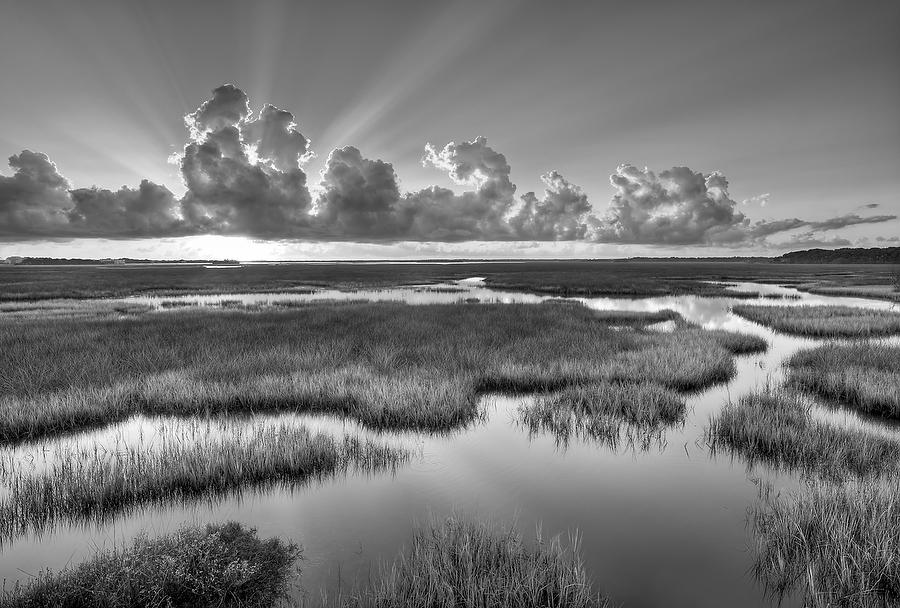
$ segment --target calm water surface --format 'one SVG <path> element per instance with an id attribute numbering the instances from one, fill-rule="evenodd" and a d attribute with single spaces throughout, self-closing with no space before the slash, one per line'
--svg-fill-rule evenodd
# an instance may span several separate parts
<path id="1" fill-rule="evenodd" d="M 456 512 L 517 523 L 527 536 L 540 524 L 545 536 L 578 531 L 587 567 L 600 589 L 627 607 L 752 607 L 774 604 L 752 575 L 753 543 L 747 523 L 747 507 L 756 501 L 760 479 L 786 491 L 798 487 L 798 477 L 759 467 L 749 470 L 741 459 L 709 452 L 702 439 L 708 419 L 727 402 L 782 379 L 782 362 L 799 349 L 813 346 L 821 341 L 784 336 L 733 315 L 729 307 L 746 299 L 682 296 L 638 299 L 585 298 L 577 300 L 596 310 L 677 311 L 687 320 L 705 326 L 765 336 L 770 346 L 767 353 L 736 358 L 738 373 L 732 381 L 688 397 L 688 417 L 648 450 L 574 441 L 563 447 L 550 435 L 531 436 L 516 423 L 516 411 L 528 397 L 484 396 L 485 419 L 469 428 L 441 437 L 409 433 L 378 435 L 355 424 L 326 416 L 288 415 L 259 417 L 245 424 L 295 424 L 335 434 L 352 433 L 411 448 L 417 455 L 394 474 L 353 474 L 299 488 L 250 493 L 218 502 L 138 512 L 101 526 L 61 527 L 41 535 L 24 536 L 1 547 L 0 579 L 23 580 L 43 567 L 59 568 L 89 556 L 95 547 L 127 542 L 142 530 L 158 534 L 187 524 L 234 519 L 257 527 L 262 535 L 289 537 L 304 546 L 302 585 L 313 598 L 323 589 L 351 588 L 363 583 L 410 540 L 414 523 Z M 32 446 L 0 449 L 0 466 L 36 472 L 68 452 L 115 452 L 126 444 L 152 450 L 167 441 L 191 441 L 199 435 L 229 433 L 229 423 L 137 417 L 121 424 Z M 546 296 L 490 290 L 476 277 L 455 284 L 364 291 L 130 298 L 164 310 L 171 301 L 197 306 L 270 305 L 319 300 L 404 301 L 415 305 L 442 302 L 541 302 Z M 888 302 L 806 294 L 773 285 L 735 284 L 730 289 L 790 298 L 751 300 L 761 304 L 833 304 L 888 309 Z M 851 425 L 900 440 L 897 428 L 847 412 L 817 407 L 814 414 L 830 424 Z M 799 605 L 789 597 L 781 606 Z"/>

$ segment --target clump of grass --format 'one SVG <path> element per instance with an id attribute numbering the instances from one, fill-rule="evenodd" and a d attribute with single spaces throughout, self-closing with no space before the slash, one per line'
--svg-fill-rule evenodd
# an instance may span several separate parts
<path id="1" fill-rule="evenodd" d="M 571 387 L 555 393 L 540 396 L 519 409 L 519 420 L 531 433 L 546 432 L 552 433 L 561 444 L 568 444 L 571 437 L 604 442 L 613 447 L 617 446 L 623 434 L 634 443 L 649 447 L 649 440 L 665 427 L 683 420 L 685 408 L 684 400 L 677 393 L 655 384 L 639 383 L 604 382 L 582 387 Z"/>
<path id="2" fill-rule="evenodd" d="M 850 606 L 878 608 L 900 604 L 900 481 L 896 476 L 871 478 L 837 485 L 826 481 L 811 481 L 800 492 L 787 497 L 766 495 L 760 504 L 751 509 L 751 520 L 758 546 L 757 574 L 778 596 L 799 588 L 808 606 Z"/>
<path id="3" fill-rule="evenodd" d="M 131 547 L 99 551 L 85 563 L 56 572 L 44 571 L 32 581 L 4 593 L 0 601 L 1 608 L 41 608 L 50 606 L 96 608 L 216 608 L 227 606 L 268 608 L 286 597 L 301 552 L 299 546 L 276 539 L 260 539 L 255 530 L 234 522 L 198 527 L 184 527 L 172 534 L 155 538 L 139 535 Z"/>
<path id="4" fill-rule="evenodd" d="M 813 419 L 809 413 L 809 407 L 800 396 L 784 390 L 770 389 L 743 397 L 737 404 L 727 404 L 710 422 L 707 432 L 707 440 L 713 450 L 725 448 L 743 454 L 751 463 L 758 460 L 780 467 L 796 469 L 838 478 L 851 474 L 863 476 L 885 471 L 896 471 L 900 462 L 900 441 L 873 435 L 859 429 L 841 428 Z"/>
<path id="5" fill-rule="evenodd" d="M 655 323 L 680 319 L 680 315 L 676 312 L 668 309 L 666 310 L 652 312 L 636 311 L 614 310 L 599 310 L 594 312 L 595 317 L 600 321 L 608 325 L 616 325 L 643 326 Z"/>
<path id="6" fill-rule="evenodd" d="M 340 602 L 344 607 L 411 608 L 531 608 L 547 607 L 592 608 L 608 606 L 608 602 L 593 590 L 584 568 L 577 546 L 577 537 L 566 547 L 557 536 L 546 542 L 538 532 L 536 543 L 530 546 L 513 527 L 503 529 L 493 525 L 466 521 L 451 517 L 442 523 L 434 522 L 428 527 L 417 530 L 410 547 L 373 584 L 370 590 Z"/>
<path id="7" fill-rule="evenodd" d="M 0 393 L 0 442 L 10 443 L 107 424 L 137 414 L 196 415 L 270 411 L 319 412 L 351 417 L 373 428 L 444 431 L 467 424 L 477 417 L 479 393 L 490 391 L 544 391 L 607 380 L 654 382 L 676 390 L 693 390 L 727 380 L 736 372 L 731 354 L 765 346 L 756 338 L 684 326 L 669 334 L 612 331 L 583 306 L 481 305 L 440 305 L 416 307 L 390 303 L 366 304 L 324 303 L 293 309 L 270 310 L 253 313 L 186 309 L 164 315 L 144 315 L 113 320 L 45 320 L 0 326 Z"/>
<path id="8" fill-rule="evenodd" d="M 222 438 L 203 434 L 194 441 L 166 441 L 157 449 L 148 450 L 142 445 L 128 445 L 107 454 L 67 452 L 47 469 L 37 473 L 15 472 L 7 478 L 8 493 L 0 499 L 0 539 L 14 538 L 29 531 L 40 532 L 61 522 L 78 523 L 103 522 L 114 516 L 144 507 L 200 500 L 214 500 L 250 488 L 263 488 L 278 484 L 301 485 L 350 470 L 367 471 L 392 470 L 411 456 L 407 451 L 346 435 L 339 441 L 323 433 L 313 435 L 304 427 L 280 426 L 252 426 L 242 430 L 239 426 Z"/>
<path id="9" fill-rule="evenodd" d="M 878 344 L 840 345 L 829 344 L 812 349 L 799 351 L 788 362 L 790 372 L 787 381 L 788 385 L 840 403 L 869 414 L 900 419 L 900 347 Z"/>
<path id="10" fill-rule="evenodd" d="M 846 338 L 884 336 L 900 333 L 900 312 L 841 306 L 777 306 L 737 305 L 732 308 L 734 313 L 751 321 L 765 325 L 781 332 L 802 336 Z"/>

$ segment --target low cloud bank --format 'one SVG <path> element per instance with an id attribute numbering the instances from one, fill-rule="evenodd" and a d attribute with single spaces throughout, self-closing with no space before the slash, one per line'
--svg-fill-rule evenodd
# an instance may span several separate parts
<path id="1" fill-rule="evenodd" d="M 227 83 L 185 118 L 189 138 L 178 158 L 186 193 L 180 199 L 164 186 L 144 179 L 135 189 L 74 188 L 45 154 L 26 150 L 9 158 L 12 176 L 0 175 L 0 238 L 11 240 L 90 237 L 113 238 L 143 238 L 216 234 L 283 240 L 396 242 L 521 241 L 578 241 L 615 244 L 744 246 L 764 244 L 772 234 L 804 230 L 793 238 L 798 242 L 824 242 L 817 234 L 854 225 L 880 223 L 897 219 L 895 215 L 862 216 L 854 213 L 818 221 L 798 219 L 750 221 L 729 194 L 727 178 L 717 171 L 706 175 L 683 166 L 657 172 L 627 164 L 620 165 L 609 179 L 615 193 L 605 210 L 595 210 L 583 190 L 554 169 L 541 177 L 546 189 L 540 197 L 532 191 L 517 197 L 506 156 L 490 147 L 486 138 L 426 146 L 422 164 L 446 172 L 454 183 L 467 189 L 461 193 L 437 186 L 401 193 L 392 164 L 367 157 L 351 145 L 330 152 L 313 196 L 304 165 L 312 156 L 309 140 L 299 131 L 293 113 L 267 104 L 255 113 L 245 92 Z M 765 206 L 769 193 L 746 200 Z"/>

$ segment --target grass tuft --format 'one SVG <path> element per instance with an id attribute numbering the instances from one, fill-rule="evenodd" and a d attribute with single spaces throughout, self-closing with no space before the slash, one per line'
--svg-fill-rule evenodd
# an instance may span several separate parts
<path id="1" fill-rule="evenodd" d="M 605 382 L 582 387 L 571 387 L 555 393 L 540 396 L 519 410 L 519 420 L 531 434 L 543 432 L 552 433 L 560 444 L 568 444 L 572 437 L 603 442 L 615 448 L 624 435 L 629 443 L 649 447 L 650 440 L 664 428 L 683 420 L 685 409 L 684 400 L 677 393 L 654 384 L 634 384 Z"/>
<path id="2" fill-rule="evenodd" d="M 734 313 L 749 320 L 788 334 L 813 337 L 849 338 L 886 336 L 900 333 L 900 312 L 841 306 L 777 306 L 737 305 L 732 308 Z"/>
<path id="3" fill-rule="evenodd" d="M 354 597 L 340 601 L 342 607 L 413 608 L 595 608 L 608 606 L 608 602 L 596 593 L 588 579 L 577 546 L 577 537 L 566 547 L 557 536 L 546 542 L 538 532 L 535 544 L 526 543 L 513 527 L 502 529 L 488 524 L 465 521 L 451 517 L 442 523 L 434 521 L 429 527 L 417 529 L 410 547 L 373 584 L 371 589 Z"/>
<path id="4" fill-rule="evenodd" d="M 900 441 L 874 435 L 858 429 L 837 427 L 812 418 L 809 413 L 809 407 L 800 396 L 784 390 L 769 389 L 743 397 L 737 404 L 728 404 L 711 420 L 707 432 L 707 440 L 712 450 L 727 449 L 743 454 L 751 463 L 758 460 L 780 467 L 801 470 L 840 479 L 848 474 L 864 476 L 886 471 L 896 471 L 900 462 Z"/>
<path id="5" fill-rule="evenodd" d="M 283 424 L 275 427 L 256 426 L 231 428 L 223 437 L 203 435 L 192 441 L 184 441 L 183 437 L 164 442 L 156 449 L 125 444 L 121 449 L 102 453 L 95 450 L 82 453 L 68 451 L 48 468 L 37 472 L 5 471 L 8 491 L 0 500 L 0 539 L 11 539 L 31 531 L 40 533 L 60 523 L 97 523 L 142 507 L 157 507 L 180 502 L 217 499 L 250 488 L 269 487 L 276 484 L 300 485 L 350 470 L 372 471 L 391 470 L 410 457 L 405 451 L 349 436 L 340 441 L 321 433 L 313 435 L 303 427 L 291 427 Z"/>
<path id="6" fill-rule="evenodd" d="M 183 528 L 172 534 L 156 538 L 140 535 L 129 548 L 102 550 L 82 564 L 56 572 L 44 571 L 32 581 L 4 593 L 0 601 L 1 608 L 40 608 L 52 606 L 62 608 L 220 608 L 226 606 L 239 606 L 247 608 L 269 608 L 285 597 L 300 554 L 299 547 L 274 538 L 265 540 L 259 538 L 255 530 L 234 522 L 222 524 Z"/>
<path id="7" fill-rule="evenodd" d="M 788 385 L 866 413 L 882 417 L 900 418 L 900 347 L 876 344 L 842 345 L 827 344 L 814 349 L 799 351 L 788 362 L 790 372 L 787 381 Z"/>
<path id="8" fill-rule="evenodd" d="M 893 476 L 871 478 L 837 485 L 826 481 L 812 481 L 798 493 L 786 497 L 766 495 L 751 511 L 751 520 L 758 546 L 757 574 L 778 597 L 796 589 L 800 590 L 806 605 L 819 607 L 850 606 L 865 608 L 881 608 L 900 604 L 900 480 Z"/>

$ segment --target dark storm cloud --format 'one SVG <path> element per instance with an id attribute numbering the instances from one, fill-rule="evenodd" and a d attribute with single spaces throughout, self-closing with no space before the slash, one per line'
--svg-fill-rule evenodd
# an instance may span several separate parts
<path id="1" fill-rule="evenodd" d="M 179 200 L 166 187 L 144 180 L 136 189 L 73 188 L 46 155 L 25 150 L 9 159 L 13 175 L 0 177 L 0 237 L 11 239 L 91 236 L 113 238 L 225 234 L 281 239 L 381 241 L 543 241 L 582 240 L 604 244 L 763 246 L 769 236 L 805 229 L 793 238 L 794 244 L 820 242 L 815 233 L 897 219 L 892 215 L 861 216 L 855 213 L 822 220 L 787 219 L 751 221 L 730 196 L 725 176 L 717 172 L 705 174 L 683 166 L 658 172 L 621 164 L 609 178 L 615 193 L 603 213 L 593 208 L 583 190 L 554 170 L 542 176 L 545 190 L 540 198 L 531 191 L 518 199 L 506 156 L 489 146 L 486 137 L 425 148 L 423 165 L 445 171 L 462 192 L 436 186 L 402 194 L 392 164 L 365 156 L 352 145 L 330 152 L 313 198 L 303 164 L 312 156 L 309 140 L 300 132 L 293 113 L 266 104 L 254 115 L 245 92 L 227 83 L 185 118 L 190 137 L 178 159 L 186 192 Z M 768 193 L 743 201 L 763 205 L 770 198 Z"/>

